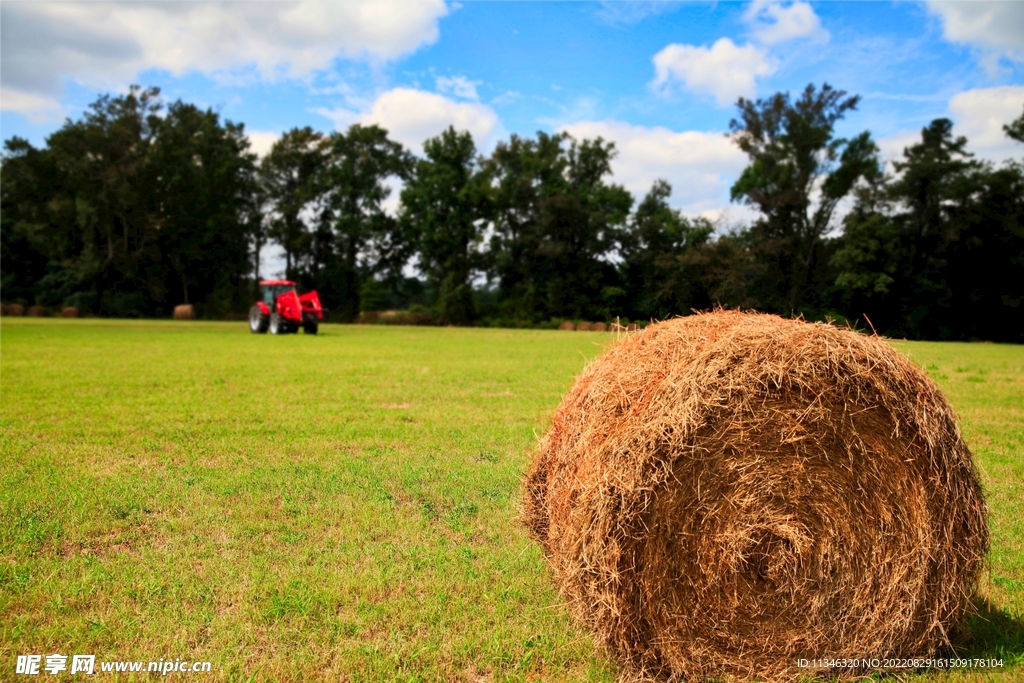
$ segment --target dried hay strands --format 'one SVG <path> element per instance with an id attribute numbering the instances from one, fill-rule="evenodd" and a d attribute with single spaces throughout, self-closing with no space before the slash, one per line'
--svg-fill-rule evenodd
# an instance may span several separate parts
<path id="1" fill-rule="evenodd" d="M 797 669 L 797 659 L 929 656 L 947 645 L 969 609 L 988 541 L 985 506 L 976 471 L 947 401 L 926 374 L 880 339 L 840 328 L 765 315 L 721 311 L 665 321 L 626 337 L 583 372 L 556 412 L 525 480 L 523 519 L 533 537 L 541 543 L 556 583 L 574 616 L 590 628 L 621 664 L 623 680 L 796 680 L 816 673 L 849 679 L 871 669 Z"/>

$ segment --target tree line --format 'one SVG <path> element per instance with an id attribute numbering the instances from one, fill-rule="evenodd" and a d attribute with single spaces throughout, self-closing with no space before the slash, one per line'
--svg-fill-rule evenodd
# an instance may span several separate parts
<path id="1" fill-rule="evenodd" d="M 38 149 L 17 136 L 6 141 L 0 171 L 0 293 L 5 301 L 54 306 L 73 305 L 94 315 L 163 316 L 179 303 L 192 303 L 208 318 L 246 311 L 254 297 L 261 249 L 276 244 L 284 253 L 286 276 L 318 291 L 333 320 L 352 321 L 363 311 L 414 309 L 436 324 L 534 326 L 564 320 L 651 320 L 722 306 L 856 322 L 887 334 L 913 338 L 1024 341 L 1024 166 L 1019 159 L 998 165 L 974 159 L 948 119 L 933 120 L 887 173 L 869 131 L 848 139 L 836 136 L 835 125 L 858 106 L 859 98 L 825 85 L 755 100 L 740 99 L 728 133 L 750 161 L 731 189 L 732 200 L 753 207 L 758 217 L 745 227 L 722 233 L 706 218 L 687 216 L 670 206 L 671 185 L 658 179 L 639 202 L 612 178 L 614 142 L 538 132 L 533 138 L 514 135 L 483 156 L 469 133 L 450 128 L 426 143 L 417 157 L 376 125 L 352 125 L 347 131 L 324 134 L 307 127 L 286 131 L 262 159 L 251 153 L 243 127 L 180 100 L 164 106 L 155 87 L 100 97 L 77 121 L 69 120 Z M 1004 127 L 1008 137 L 1024 143 L 1024 114 Z"/>

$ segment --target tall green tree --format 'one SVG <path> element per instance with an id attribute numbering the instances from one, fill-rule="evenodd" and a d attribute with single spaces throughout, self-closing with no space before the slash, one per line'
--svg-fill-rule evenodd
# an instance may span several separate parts
<path id="1" fill-rule="evenodd" d="M 48 275 L 59 274 L 59 284 L 51 278 L 50 291 L 46 292 L 41 303 L 49 305 L 60 304 L 74 286 L 74 278 L 69 277 L 71 262 L 64 263 L 69 255 L 82 250 L 76 243 L 74 204 L 66 202 L 58 206 L 50 200 L 58 195 L 60 176 L 52 151 L 37 149 L 24 139 L 14 137 L 5 142 L 0 173 L 0 290 L 5 301 L 31 305 L 39 298 L 38 283 Z"/>
<path id="2" fill-rule="evenodd" d="M 388 138 L 387 131 L 375 125 L 365 126 L 356 123 L 344 133 L 334 133 L 329 137 L 328 160 L 321 181 L 321 190 L 325 194 L 327 223 L 330 228 L 331 251 L 318 259 L 319 270 L 313 275 L 313 283 L 318 289 L 325 306 L 335 310 L 342 319 L 352 319 L 361 308 L 360 293 L 368 279 L 402 280 L 402 268 L 412 255 L 413 243 L 404 237 L 396 219 L 385 211 L 384 203 L 393 191 L 389 183 L 410 180 L 415 160 L 401 144 Z M 375 281 L 370 287 L 375 293 L 379 288 Z"/>
<path id="3" fill-rule="evenodd" d="M 621 304 L 618 274 L 607 259 L 616 246 L 616 239 L 627 219 L 633 202 L 632 195 L 621 186 L 606 182 L 606 178 L 612 175 L 611 162 L 616 154 L 614 144 L 599 137 L 593 140 L 571 141 L 566 153 L 565 187 L 559 194 L 541 199 L 541 229 L 543 237 L 539 252 L 542 257 L 542 272 L 548 317 L 567 317 L 610 318 Z"/>
<path id="4" fill-rule="evenodd" d="M 321 176 L 328 162 L 329 142 L 324 135 L 308 127 L 294 128 L 284 133 L 273 145 L 259 165 L 259 178 L 270 209 L 267 230 L 269 237 L 283 248 L 286 265 L 286 277 L 297 280 L 304 266 L 308 268 L 318 250 L 315 239 L 323 208 Z M 321 237 L 326 233 L 320 230 Z"/>
<path id="5" fill-rule="evenodd" d="M 34 245 L 36 254 L 46 259 L 46 275 L 36 280 L 37 272 L 20 281 L 27 298 L 51 305 L 67 300 L 102 312 L 123 315 L 143 315 L 160 296 L 159 287 L 146 288 L 151 281 L 161 279 L 150 270 L 154 260 L 159 260 L 157 242 L 159 225 L 151 206 L 152 186 L 145 161 L 160 124 L 158 90 L 133 87 L 121 97 L 101 96 L 78 121 L 70 121 L 48 138 L 45 150 L 35 150 L 22 140 L 9 141 L 4 161 L 4 220 L 7 246 Z"/>
<path id="6" fill-rule="evenodd" d="M 714 229 L 710 221 L 700 218 L 691 220 L 667 204 L 673 188 L 667 181 L 658 179 L 640 203 L 619 240 L 619 253 L 622 259 L 621 268 L 626 296 L 621 311 L 634 319 L 661 319 L 689 312 L 691 308 L 705 305 L 700 292 L 700 275 L 692 266 L 692 259 L 683 258 L 687 253 L 707 243 Z"/>
<path id="7" fill-rule="evenodd" d="M 149 164 L 153 174 L 153 197 L 160 228 L 158 241 L 162 255 L 180 283 L 180 302 L 201 302 L 212 311 L 226 312 L 244 290 L 239 290 L 249 273 L 249 253 L 255 206 L 256 176 L 255 155 L 247 151 L 249 146 L 242 126 L 228 122 L 222 125 L 217 114 L 179 101 L 169 106 L 149 156 Z"/>
<path id="8" fill-rule="evenodd" d="M 902 326 L 916 336 L 948 336 L 949 326 L 941 323 L 941 319 L 952 312 L 952 291 L 948 276 L 948 257 L 959 238 L 956 218 L 965 208 L 982 166 L 966 150 L 967 140 L 964 136 L 953 137 L 953 124 L 949 119 L 939 118 L 922 130 L 922 141 L 905 149 L 903 161 L 893 162 L 898 176 L 889 186 L 890 197 L 904 210 L 897 216 L 908 252 L 905 263 Z"/>
<path id="9" fill-rule="evenodd" d="M 866 315 L 869 322 L 883 331 L 892 330 L 893 321 L 891 299 L 902 284 L 896 282 L 903 277 L 904 247 L 903 236 L 894 218 L 887 184 L 888 178 L 879 178 L 855 191 L 855 202 L 851 211 L 845 216 L 843 233 L 836 241 L 836 249 L 831 258 L 831 265 L 836 274 L 834 295 L 840 308 L 853 320 Z"/>
<path id="10" fill-rule="evenodd" d="M 994 167 L 988 164 L 977 174 L 974 192 L 969 196 L 965 212 L 956 218 L 956 244 L 948 257 L 949 279 L 952 291 L 953 325 L 949 325 L 951 337 L 1024 343 L 1024 207 L 1024 166 L 1016 163 Z"/>
<path id="11" fill-rule="evenodd" d="M 763 215 L 752 227 L 756 255 L 765 267 L 759 294 L 763 307 L 778 312 L 802 311 L 819 307 L 820 278 L 816 272 L 826 265 L 824 237 L 830 228 L 833 214 L 839 202 L 851 192 L 860 179 L 876 177 L 880 172 L 876 148 L 867 131 L 850 140 L 834 137 L 835 124 L 857 106 L 859 99 L 824 84 L 819 90 L 810 84 L 794 102 L 786 92 L 752 102 L 743 98 L 738 101 L 739 117 L 730 122 L 731 138 L 751 160 L 731 190 L 732 201 L 741 201 L 757 209 Z"/>
<path id="12" fill-rule="evenodd" d="M 520 320 L 533 321 L 562 317 L 605 318 L 621 305 L 624 293 L 617 271 L 609 261 L 634 200 L 622 186 L 607 183 L 615 153 L 614 144 L 600 139 L 578 142 L 566 134 L 550 135 L 539 133 L 534 141 L 513 136 L 509 143 L 499 144 L 487 164 L 492 183 L 494 229 L 490 247 L 490 274 L 497 281 L 503 314 Z"/>
<path id="13" fill-rule="evenodd" d="M 1024 143 L 1024 113 L 1012 122 L 1004 126 L 1004 130 L 1011 139 Z"/>
<path id="14" fill-rule="evenodd" d="M 482 262 L 479 248 L 484 224 L 488 216 L 488 180 L 480 165 L 472 137 L 468 132 L 458 132 L 450 126 L 445 132 L 424 142 L 425 158 L 417 162 L 415 174 L 402 191 L 402 221 L 406 234 L 415 238 L 420 269 L 437 291 L 437 308 L 440 321 L 447 324 L 466 324 L 477 316 L 470 278 L 480 269 Z"/>
<path id="15" fill-rule="evenodd" d="M 47 145 L 54 155 L 62 176 L 57 203 L 75 207 L 76 223 L 82 232 L 83 250 L 78 256 L 76 269 L 84 284 L 91 283 L 96 296 L 96 307 L 102 313 L 114 315 L 143 315 L 164 297 L 160 273 L 153 279 L 149 271 L 151 262 L 159 259 L 157 240 L 159 225 L 152 203 L 154 177 L 145 163 L 161 125 L 159 89 L 133 86 L 127 94 L 119 97 L 101 96 L 77 122 L 69 121 L 47 139 Z M 155 286 L 146 287 L 152 279 Z"/>
<path id="16" fill-rule="evenodd" d="M 922 141 L 905 149 L 903 161 L 894 163 L 898 176 L 888 189 L 899 210 L 895 217 L 903 235 L 905 257 L 897 326 L 910 335 L 928 338 L 960 338 L 969 337 L 1004 338 L 1001 322 L 1021 318 L 1009 303 L 1020 298 L 1024 291 L 1020 284 L 1019 269 L 1024 260 L 1022 234 L 1024 195 L 1020 167 L 1012 165 L 999 169 L 973 159 L 967 150 L 967 138 L 953 135 L 953 122 L 942 117 L 922 130 Z"/>
<path id="17" fill-rule="evenodd" d="M 938 118 L 922 130 L 921 141 L 906 148 L 902 159 L 894 163 L 897 175 L 888 182 L 872 184 L 860 190 L 854 210 L 847 216 L 845 230 L 832 261 L 837 273 L 836 283 L 841 304 L 851 317 L 866 314 L 879 330 L 892 335 L 931 339 L 961 339 L 978 338 L 1008 341 L 1024 341 L 1024 286 L 1019 274 L 1024 266 L 1024 169 L 1014 162 L 998 167 L 975 160 L 967 150 L 967 138 L 954 135 L 952 121 Z"/>
<path id="18" fill-rule="evenodd" d="M 256 219 L 250 196 L 253 185 L 252 160 L 241 125 L 221 123 L 217 115 L 176 101 L 165 111 L 157 90 L 133 86 L 124 96 L 101 96 L 78 121 L 69 121 L 47 139 L 46 148 L 37 151 L 21 139 L 8 141 L 3 162 L 2 200 L 5 286 L 14 285 L 22 298 L 52 306 L 69 303 L 102 315 L 130 316 L 163 314 L 185 299 L 211 311 L 237 306 L 248 270 L 250 227 Z M 28 268 L 13 263 L 27 258 Z"/>
<path id="19" fill-rule="evenodd" d="M 568 137 L 564 134 L 550 135 L 539 131 L 535 140 L 513 134 L 508 142 L 500 142 L 486 163 L 488 175 L 493 180 L 491 193 L 494 229 L 488 251 L 489 276 L 497 282 L 501 314 L 515 320 L 534 321 L 544 318 L 544 274 L 540 256 L 544 237 L 542 229 L 542 201 L 563 191 L 566 161 L 562 145 Z"/>

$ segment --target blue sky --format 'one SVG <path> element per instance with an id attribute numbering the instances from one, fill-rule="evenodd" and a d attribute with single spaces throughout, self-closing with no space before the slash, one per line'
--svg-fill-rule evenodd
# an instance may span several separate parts
<path id="1" fill-rule="evenodd" d="M 744 210 L 728 203 L 728 189 L 745 160 L 725 136 L 738 97 L 761 97 L 825 82 L 864 99 L 840 126 L 844 136 L 870 129 L 888 159 L 898 154 L 933 117 L 950 116 L 980 157 L 996 160 L 1023 156 L 1021 148 L 1003 137 L 1000 127 L 1024 110 L 1024 2 L 756 2 L 752 3 L 414 2 L 105 3 L 4 2 L 0 7 L 0 134 L 6 139 L 18 134 L 38 145 L 68 117 L 75 118 L 102 92 L 123 92 L 129 83 L 160 87 L 165 96 L 215 108 L 225 117 L 245 124 L 256 151 L 264 151 L 284 129 L 308 125 L 325 132 L 358 122 L 378 122 L 413 149 L 448 125 L 470 130 L 483 152 L 508 135 L 563 130 L 580 137 L 602 136 L 617 142 L 616 179 L 640 197 L 658 176 L 673 182 L 675 206 L 727 222 L 743 220 Z"/>

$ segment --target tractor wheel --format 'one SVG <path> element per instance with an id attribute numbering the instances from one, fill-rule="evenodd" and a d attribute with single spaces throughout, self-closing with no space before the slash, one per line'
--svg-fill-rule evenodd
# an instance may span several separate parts
<path id="1" fill-rule="evenodd" d="M 318 321 L 310 321 L 308 322 L 304 322 L 303 326 L 305 334 L 314 334 L 314 335 L 318 333 Z"/>
<path id="2" fill-rule="evenodd" d="M 249 321 L 250 329 L 252 333 L 266 333 L 268 328 L 269 321 L 267 316 L 263 314 L 259 306 L 254 305 L 250 310 Z"/>
<path id="3" fill-rule="evenodd" d="M 270 316 L 269 327 L 270 334 L 280 335 L 278 334 L 287 334 L 289 331 L 287 323 L 281 316 L 276 313 L 272 313 Z"/>

